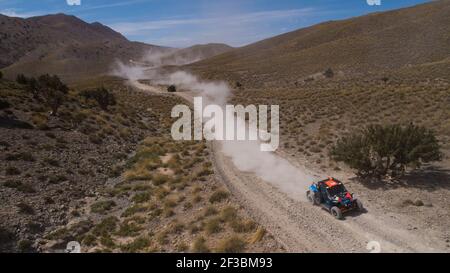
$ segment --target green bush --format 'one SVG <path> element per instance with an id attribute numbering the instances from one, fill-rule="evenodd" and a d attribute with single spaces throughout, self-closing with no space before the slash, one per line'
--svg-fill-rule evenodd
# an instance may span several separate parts
<path id="1" fill-rule="evenodd" d="M 18 74 L 16 78 L 16 82 L 20 84 L 28 84 L 29 80 L 26 76 L 22 74 Z"/>
<path id="2" fill-rule="evenodd" d="M 82 242 L 84 245 L 91 246 L 95 245 L 97 239 L 94 235 L 90 234 L 88 234 L 84 236 Z"/>
<path id="3" fill-rule="evenodd" d="M 65 100 L 65 96 L 68 92 L 68 87 L 63 83 L 61 81 L 57 75 L 51 76 L 47 74 L 38 77 L 37 87 L 39 95 L 43 98 L 47 106 L 51 108 L 52 112 L 52 115 L 56 115 L 59 108 Z"/>
<path id="4" fill-rule="evenodd" d="M 19 212 L 24 214 L 33 215 L 35 214 L 35 210 L 29 205 L 25 203 L 21 202 L 22 203 L 17 204 L 18 209 L 19 207 Z"/>
<path id="5" fill-rule="evenodd" d="M 90 90 L 85 90 L 79 94 L 87 99 L 92 99 L 96 101 L 100 107 L 100 108 L 104 110 L 108 110 L 108 106 L 112 106 L 116 104 L 116 100 L 114 95 L 107 90 L 107 89 L 103 87 L 99 88 Z"/>
<path id="6" fill-rule="evenodd" d="M 192 246 L 192 247 L 191 251 L 195 253 L 206 253 L 210 252 L 209 248 L 207 246 L 206 241 L 204 237 L 197 237 L 194 242 Z"/>
<path id="7" fill-rule="evenodd" d="M 9 230 L 5 228 L 0 226 L 0 245 L 5 245 L 10 242 L 13 241 L 15 236 L 14 233 Z"/>
<path id="8" fill-rule="evenodd" d="M 331 152 L 331 157 L 338 162 L 343 162 L 352 168 L 356 170 L 356 174 L 361 177 L 371 177 L 382 178 L 387 176 L 396 177 L 401 177 L 405 172 L 407 167 L 418 168 L 422 163 L 441 160 L 440 146 L 433 132 L 423 127 L 410 124 L 408 126 L 392 125 L 383 126 L 379 125 L 371 125 L 362 130 L 362 132 L 345 137 L 339 140 Z"/>
<path id="9" fill-rule="evenodd" d="M 212 234 L 217 233 L 221 231 L 220 219 L 218 218 L 214 218 L 206 222 L 204 228 L 207 234 L 211 235 Z"/>
<path id="10" fill-rule="evenodd" d="M 109 234 L 115 231 L 117 227 L 117 225 L 119 221 L 116 217 L 112 216 L 111 216 L 104 219 L 98 224 L 93 228 L 92 233 L 97 236 L 101 236 L 104 237 L 109 236 Z"/>
<path id="11" fill-rule="evenodd" d="M 10 107 L 11 106 L 9 102 L 8 104 L 8 101 L 7 101 L 0 99 L 0 110 L 6 109 Z"/>
<path id="12" fill-rule="evenodd" d="M 54 75 L 52 76 L 48 74 L 42 75 L 37 79 L 32 77 L 28 78 L 22 74 L 18 74 L 16 81 L 20 84 L 26 85 L 26 90 L 31 93 L 36 97 L 43 99 L 46 105 L 52 109 L 52 115 L 56 115 L 59 108 L 63 103 L 65 101 L 65 97 L 69 90 L 67 86 L 62 82 L 58 76 Z"/>
<path id="13" fill-rule="evenodd" d="M 5 182 L 2 185 L 8 188 L 14 188 L 22 192 L 27 193 L 35 193 L 36 191 L 31 184 L 25 183 L 27 184 L 22 183 L 21 181 L 9 180 Z"/>
<path id="14" fill-rule="evenodd" d="M 121 250 L 126 253 L 134 253 L 139 252 L 143 250 L 151 245 L 151 242 L 149 238 L 145 237 L 138 237 L 140 238 L 136 238 L 133 242 L 121 246 Z"/>
<path id="15" fill-rule="evenodd" d="M 41 89 L 50 89 L 61 92 L 61 93 L 66 94 L 68 93 L 68 87 L 62 82 L 58 76 L 54 75 L 44 74 L 45 75 L 41 75 L 38 79 L 38 83 Z"/>
<path id="16" fill-rule="evenodd" d="M 231 221 L 231 226 L 233 230 L 234 231 L 240 233 L 245 233 L 252 232 L 257 227 L 255 222 L 251 220 L 240 220 L 236 219 Z"/>
<path id="17" fill-rule="evenodd" d="M 209 199 L 210 203 L 213 203 L 220 202 L 225 199 L 228 198 L 229 194 L 229 193 L 223 190 L 219 190 L 219 191 L 214 192 Z"/>
<path id="18" fill-rule="evenodd" d="M 220 215 L 222 221 L 227 222 L 229 222 L 235 220 L 237 216 L 237 210 L 233 207 L 230 206 L 223 208 Z"/>
<path id="19" fill-rule="evenodd" d="M 125 237 L 133 237 L 137 236 L 142 229 L 140 226 L 134 223 L 122 223 L 117 233 L 117 235 Z"/>
<path id="20" fill-rule="evenodd" d="M 138 193 L 133 196 L 132 201 L 136 203 L 143 203 L 149 201 L 151 198 L 151 192 L 147 191 L 146 192 L 142 192 Z"/>
<path id="21" fill-rule="evenodd" d="M 116 204 L 114 201 L 110 200 L 106 200 L 104 201 L 99 201 L 91 205 L 91 212 L 94 213 L 98 213 L 100 214 L 110 210 L 117 205 Z"/>
<path id="22" fill-rule="evenodd" d="M 100 238 L 100 243 L 104 246 L 110 249 L 116 247 L 116 245 L 113 239 L 109 236 L 105 236 Z"/>
<path id="23" fill-rule="evenodd" d="M 23 253 L 26 252 L 31 252 L 32 250 L 32 246 L 33 242 L 27 239 L 24 239 L 19 241 L 17 246 L 18 246 L 19 251 Z"/>
<path id="24" fill-rule="evenodd" d="M 33 155 L 31 153 L 27 152 L 22 152 L 20 153 L 10 153 L 6 155 L 5 160 L 10 161 L 16 161 L 21 160 L 31 162 L 35 161 L 35 159 Z"/>
<path id="25" fill-rule="evenodd" d="M 216 215 L 218 213 L 217 209 L 212 206 L 209 206 L 205 208 L 204 211 L 204 215 L 205 217 L 213 215 Z"/>
<path id="26" fill-rule="evenodd" d="M 325 71 L 324 71 L 323 75 L 328 78 L 333 78 L 334 76 L 334 71 L 330 68 L 329 68 Z"/>
<path id="27" fill-rule="evenodd" d="M 8 166 L 5 170 L 5 174 L 8 175 L 12 176 L 15 175 L 20 175 L 21 173 L 21 172 L 18 168 L 11 166 L 9 168 Z"/>

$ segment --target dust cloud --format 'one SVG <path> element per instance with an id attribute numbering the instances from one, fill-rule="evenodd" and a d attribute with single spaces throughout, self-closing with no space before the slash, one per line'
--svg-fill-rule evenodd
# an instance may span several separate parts
<path id="1" fill-rule="evenodd" d="M 220 141 L 222 151 L 226 156 L 230 157 L 233 163 L 240 171 L 253 173 L 260 178 L 274 186 L 295 200 L 306 200 L 305 192 L 307 188 L 315 179 L 315 175 L 309 172 L 305 169 L 301 169 L 295 166 L 285 159 L 273 152 L 263 152 L 260 148 L 260 141 L 252 141 L 248 140 L 240 141 L 226 141 Z M 185 90 L 189 90 L 197 96 L 202 96 L 204 103 L 203 107 L 211 104 L 219 105 L 224 108 L 228 99 L 231 95 L 231 88 L 224 82 L 220 82 L 202 81 L 192 74 L 182 71 L 163 76 L 155 74 L 155 70 L 150 71 L 145 67 L 137 65 L 127 65 L 120 63 L 114 71 L 114 75 L 123 77 L 129 80 L 129 82 L 137 88 L 151 91 L 151 87 L 145 84 L 139 83 L 138 79 L 146 79 L 150 80 L 155 79 L 156 84 L 174 84 L 180 89 Z M 158 63 L 157 58 L 161 56 L 153 56 L 153 63 Z M 241 126 L 245 126 L 245 122 L 236 124 Z"/>

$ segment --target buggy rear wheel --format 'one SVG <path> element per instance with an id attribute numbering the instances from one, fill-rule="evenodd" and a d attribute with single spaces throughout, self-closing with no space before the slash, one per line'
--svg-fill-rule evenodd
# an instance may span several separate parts
<path id="1" fill-rule="evenodd" d="M 331 215 L 332 215 L 337 219 L 341 219 L 343 218 L 342 213 L 342 211 L 337 207 L 335 206 L 331 208 L 330 211 Z"/>

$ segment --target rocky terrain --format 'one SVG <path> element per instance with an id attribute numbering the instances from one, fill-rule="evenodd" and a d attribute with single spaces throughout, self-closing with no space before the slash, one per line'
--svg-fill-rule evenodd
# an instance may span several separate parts
<path id="1" fill-rule="evenodd" d="M 6 80 L 0 82 L 0 94 L 1 112 L 0 118 L 1 150 L 0 196 L 1 204 L 0 250 L 19 252 L 51 252 L 64 250 L 68 241 L 77 240 L 82 243 L 83 251 L 112 251 L 129 252 L 152 251 L 164 252 L 183 251 L 275 251 L 279 248 L 276 242 L 234 202 L 222 183 L 214 179 L 207 146 L 203 143 L 176 143 L 170 137 L 170 108 L 181 101 L 165 96 L 150 96 L 124 85 L 121 80 L 103 78 L 93 82 L 84 82 L 72 87 L 56 115 L 51 115 L 48 108 L 23 85 Z M 99 82 L 114 94 L 117 104 L 103 109 L 94 101 L 83 97 L 83 91 L 98 86 Z"/>

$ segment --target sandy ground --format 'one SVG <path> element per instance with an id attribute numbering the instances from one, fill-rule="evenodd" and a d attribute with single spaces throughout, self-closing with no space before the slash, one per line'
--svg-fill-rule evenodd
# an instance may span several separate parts
<path id="1" fill-rule="evenodd" d="M 313 206 L 301 198 L 294 198 L 268 182 L 262 180 L 253 174 L 239 171 L 229 158 L 222 153 L 220 142 L 212 142 L 214 163 L 216 173 L 254 218 L 266 228 L 289 252 L 369 252 L 373 251 L 388 252 L 449 252 L 448 235 L 443 230 L 430 228 L 425 224 L 420 228 L 410 226 L 415 221 L 410 216 L 384 210 L 363 199 L 366 212 L 362 213 L 353 212 L 345 216 L 345 220 L 340 221 L 333 218 L 330 214 L 318 207 Z M 293 165 L 319 177 L 326 175 L 306 169 L 306 165 L 280 153 L 276 155 L 288 159 Z M 179 92 L 175 94 L 179 96 L 192 103 L 192 93 Z M 140 89 L 155 93 L 161 93 L 153 87 L 140 85 Z"/>

